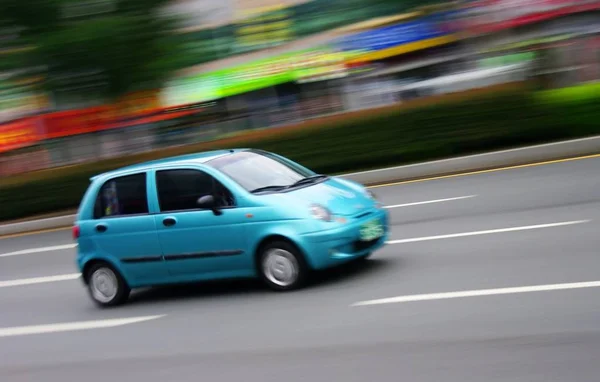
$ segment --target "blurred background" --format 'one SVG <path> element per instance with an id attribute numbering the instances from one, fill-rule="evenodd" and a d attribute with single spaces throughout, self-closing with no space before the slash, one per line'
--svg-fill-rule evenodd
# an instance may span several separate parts
<path id="1" fill-rule="evenodd" d="M 434 0 L 0 0 L 0 174 L 5 182 L 11 176 L 48 169 L 207 142 L 260 129 L 264 137 L 277 136 L 279 128 L 349 113 L 406 105 L 429 99 L 440 103 L 440 96 L 507 84 L 528 83 L 528 89 L 543 91 L 597 84 L 600 77 L 600 0 L 492 0 L 447 2 Z"/>

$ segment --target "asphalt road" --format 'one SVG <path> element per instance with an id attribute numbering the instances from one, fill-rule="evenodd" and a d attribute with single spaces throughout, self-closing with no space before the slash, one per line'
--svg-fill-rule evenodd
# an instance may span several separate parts
<path id="1" fill-rule="evenodd" d="M 182 286 L 138 291 L 128 305 L 116 309 L 99 310 L 90 302 L 79 279 L 22 285 L 33 278 L 76 274 L 73 249 L 14 254 L 18 251 L 72 244 L 68 230 L 0 240 L 0 381 L 195 381 L 209 380 L 230 381 L 448 381 L 598 382 L 600 369 L 600 284 L 573 284 L 600 281 L 600 158 L 378 188 L 374 189 L 392 213 L 392 242 L 368 261 L 319 274 L 313 285 L 301 291 L 280 294 L 267 291 L 254 281 Z M 379 304 L 356 306 L 352 304 L 376 299 L 431 294 Z M 106 320 L 131 318 L 133 322 Z M 91 326 L 74 330 L 76 325 Z"/>

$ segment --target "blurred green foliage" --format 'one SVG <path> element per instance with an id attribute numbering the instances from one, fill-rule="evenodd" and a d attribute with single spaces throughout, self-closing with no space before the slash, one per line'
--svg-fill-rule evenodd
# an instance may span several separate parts
<path id="1" fill-rule="evenodd" d="M 470 99 L 449 97 L 443 101 L 411 109 L 403 109 L 377 114 L 367 113 L 361 117 L 352 116 L 334 124 L 330 123 L 304 130 L 278 131 L 263 139 L 252 138 L 200 144 L 177 149 L 178 154 L 230 147 L 253 147 L 280 153 L 319 172 L 334 173 L 409 163 L 516 146 L 591 135 L 600 133 L 600 96 L 572 101 L 547 103 L 540 101 L 539 94 L 518 89 L 501 91 L 485 95 L 477 94 Z M 20 181 L 0 187 L 0 221 L 77 207 L 91 176 L 126 165 L 171 155 L 173 149 L 57 169 L 36 174 L 29 174 Z"/>
<path id="2" fill-rule="evenodd" d="M 161 16 L 157 9 L 165 4 L 168 0 L 119 0 L 102 2 L 81 0 L 1 0 L 0 5 L 0 18 L 5 29 L 17 31 L 19 45 L 33 48 L 12 58 L 15 63 L 23 66 L 16 69 L 33 68 L 34 73 L 44 75 L 46 88 L 53 93 L 55 101 L 68 103 L 81 98 L 101 101 L 117 97 L 131 91 L 159 87 L 170 73 L 180 67 L 173 59 L 181 54 L 181 44 L 172 32 L 175 28 L 175 20 Z M 4 70 L 10 69 L 6 63 Z"/>

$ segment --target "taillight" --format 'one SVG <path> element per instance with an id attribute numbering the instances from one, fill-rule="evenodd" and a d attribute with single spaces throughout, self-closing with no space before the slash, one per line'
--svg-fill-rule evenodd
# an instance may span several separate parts
<path id="1" fill-rule="evenodd" d="M 80 230 L 79 226 L 73 226 L 72 231 L 72 235 L 74 240 L 77 240 L 80 236 Z"/>

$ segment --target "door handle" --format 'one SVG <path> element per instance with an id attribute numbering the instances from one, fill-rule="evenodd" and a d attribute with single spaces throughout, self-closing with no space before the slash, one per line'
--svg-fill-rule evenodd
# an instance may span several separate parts
<path id="1" fill-rule="evenodd" d="M 170 217 L 163 219 L 163 225 L 168 227 L 176 224 L 176 219 L 171 217 Z"/>
<path id="2" fill-rule="evenodd" d="M 96 231 L 102 233 L 107 231 L 108 227 L 106 225 L 102 224 L 99 224 L 95 226 L 96 230 Z"/>

